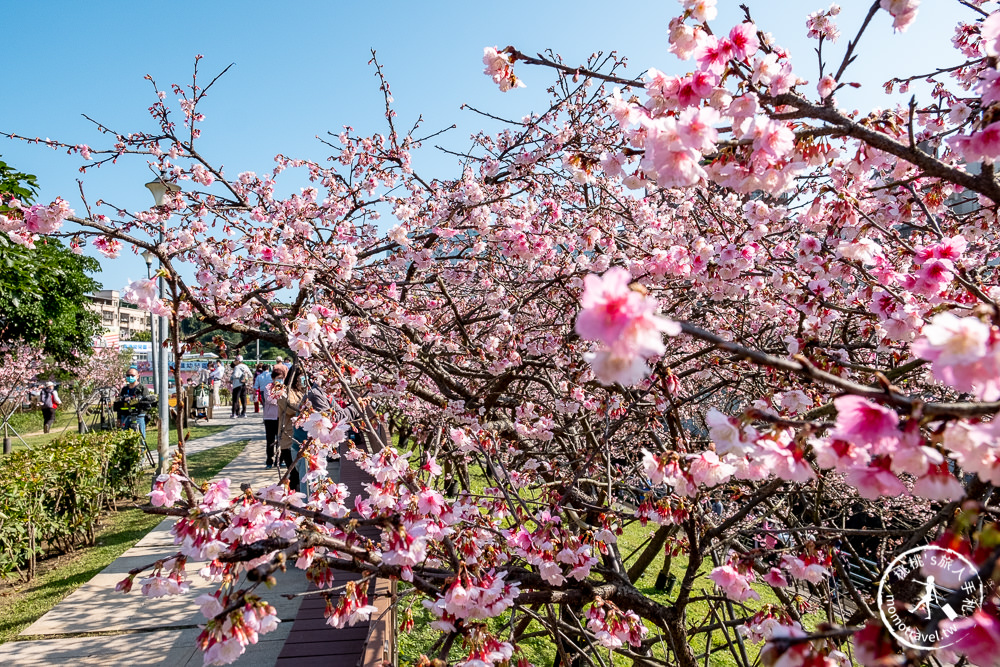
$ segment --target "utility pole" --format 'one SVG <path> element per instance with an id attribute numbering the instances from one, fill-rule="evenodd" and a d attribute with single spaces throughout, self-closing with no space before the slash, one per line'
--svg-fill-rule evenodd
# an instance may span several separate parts
<path id="1" fill-rule="evenodd" d="M 167 317 L 162 315 L 159 318 L 159 348 L 153 351 L 157 358 L 156 371 L 158 378 L 158 456 L 157 475 L 166 473 L 170 455 L 169 446 L 169 381 L 168 377 L 169 365 L 169 354 L 166 344 L 169 339 L 169 326 Z M 153 195 L 156 207 L 163 207 L 163 200 L 166 193 L 179 191 L 180 187 L 174 183 L 166 182 L 162 174 L 159 179 L 146 184 Z M 159 296 L 162 301 L 166 301 L 166 286 L 161 259 L 158 280 Z M 161 225 L 157 248 L 163 248 L 166 220 Z M 178 389 L 178 410 L 180 405 L 179 388 Z M 180 363 L 176 358 L 174 363 Z"/>

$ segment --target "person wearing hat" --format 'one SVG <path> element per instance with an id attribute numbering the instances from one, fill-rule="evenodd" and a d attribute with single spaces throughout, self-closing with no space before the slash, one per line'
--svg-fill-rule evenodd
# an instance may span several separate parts
<path id="1" fill-rule="evenodd" d="M 232 417 L 242 418 L 246 418 L 247 391 L 248 387 L 253 382 L 253 373 L 243 361 L 242 355 L 238 355 L 236 359 L 231 380 L 232 384 Z"/>
<path id="2" fill-rule="evenodd" d="M 39 400 L 43 417 L 43 429 L 44 433 L 49 433 L 54 422 L 56 409 L 61 405 L 61 400 L 53 382 L 48 380 L 45 384 L 39 395 Z"/>

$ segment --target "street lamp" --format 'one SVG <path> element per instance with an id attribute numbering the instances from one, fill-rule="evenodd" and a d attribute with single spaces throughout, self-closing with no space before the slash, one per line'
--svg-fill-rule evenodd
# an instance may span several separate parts
<path id="1" fill-rule="evenodd" d="M 158 464 L 157 473 L 162 474 L 166 472 L 169 456 L 168 361 L 168 354 L 165 343 L 168 339 L 168 320 L 162 314 L 159 318 L 159 346 L 155 348 L 157 385 L 159 423 Z M 161 207 L 166 194 L 180 191 L 180 187 L 174 183 L 165 181 L 162 171 L 159 178 L 146 184 L 153 196 L 156 207 Z M 165 296 L 165 282 L 162 271 L 158 271 L 159 296 L 162 301 Z M 162 221 L 160 228 L 158 243 L 162 247 L 166 221 Z M 180 416 L 180 404 L 178 400 L 178 413 Z"/>
<path id="2" fill-rule="evenodd" d="M 150 332 L 150 363 L 153 380 L 153 388 L 155 393 L 159 396 L 158 381 L 158 377 L 156 371 L 158 367 L 155 360 L 157 348 L 156 343 L 157 338 L 155 330 L 154 317 L 152 312 L 150 312 L 149 320 Z M 151 268 L 155 255 L 151 250 L 148 249 L 141 253 L 147 267 L 147 279 L 151 279 Z"/>

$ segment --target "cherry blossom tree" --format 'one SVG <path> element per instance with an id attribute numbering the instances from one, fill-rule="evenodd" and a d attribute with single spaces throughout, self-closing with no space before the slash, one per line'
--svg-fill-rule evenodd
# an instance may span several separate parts
<path id="1" fill-rule="evenodd" d="M 24 343 L 7 342 L 0 344 L 0 429 L 6 442 L 10 434 L 8 422 L 12 414 L 25 402 L 37 376 L 43 369 L 45 354 L 40 348 Z"/>
<path id="2" fill-rule="evenodd" d="M 89 356 L 78 354 L 75 363 L 60 368 L 60 376 L 66 379 L 61 383 L 62 397 L 76 413 L 79 431 L 83 433 L 87 431 L 86 417 L 88 409 L 100 401 L 102 391 L 112 387 L 112 401 L 123 381 L 122 379 L 131 361 L 131 351 L 110 347 L 97 347 L 92 350 Z"/>
<path id="3" fill-rule="evenodd" d="M 670 49 L 687 73 L 626 77 L 618 54 L 598 54 L 580 65 L 507 47 L 484 49 L 485 74 L 511 95 L 528 80 L 521 68 L 539 66 L 555 77 L 549 109 L 477 135 L 457 178 L 437 180 L 418 173 L 413 158 L 431 135 L 398 131 L 388 83 L 373 57 L 385 99 L 386 134 L 339 133 L 327 161 L 278 156 L 271 172 L 227 174 L 198 149 L 207 85 L 193 84 L 154 89 L 153 130 L 116 135 L 108 148 L 47 141 L 82 156 L 86 169 L 137 154 L 182 189 L 151 210 L 70 213 L 64 202 L 27 208 L 3 227 L 26 244 L 70 221 L 108 257 L 127 247 L 151 250 L 162 260 L 169 294 L 161 301 L 151 280 L 131 284 L 127 297 L 145 309 L 205 325 L 189 339 L 220 329 L 290 347 L 307 370 L 365 416 L 365 447 L 344 446 L 345 427 L 330 413 L 305 414 L 308 495 L 278 484 L 230 499 L 228 479 L 195 488 L 181 458 L 156 482 L 151 504 L 176 517 L 181 557 L 136 570 L 118 586 L 158 596 L 186 589 L 186 558 L 209 561 L 200 574 L 221 582 L 217 594 L 201 597 L 205 662 L 229 663 L 277 623 L 262 584 L 293 562 L 324 590 L 337 586 L 332 569 L 356 570 L 368 576 L 329 597 L 329 623 L 339 627 L 371 616 L 371 576 L 403 580 L 443 634 L 436 658 L 475 666 L 527 662 L 520 644 L 531 622 L 542 628 L 562 659 L 608 665 L 608 650 L 641 664 L 698 665 L 694 644 L 722 631 L 735 661 L 785 665 L 922 664 L 930 654 L 994 665 L 1000 625 L 992 576 L 1000 551 L 992 486 L 1000 481 L 995 414 L 1000 410 L 1000 285 L 997 280 L 997 100 L 1000 17 L 978 1 L 956 3 L 956 60 L 933 72 L 888 80 L 889 89 L 931 80 L 930 98 L 864 114 L 843 111 L 835 101 L 872 31 L 902 31 L 919 16 L 914 0 L 876 0 L 851 40 L 838 45 L 837 6 L 807 16 L 804 29 L 817 44 L 818 67 L 796 62 L 747 14 L 737 26 L 716 26 L 713 0 L 687 0 L 669 27 Z M 917 646 L 891 633 L 874 588 L 849 575 L 855 566 L 877 580 L 899 554 L 928 543 L 953 550 L 973 563 L 986 587 L 983 605 L 906 622 L 932 640 Z M 887 583 L 906 614 L 918 608 L 915 582 L 932 575 L 959 591 L 970 581 L 928 562 Z M 642 573 L 664 550 L 686 557 L 669 600 L 636 587 Z M 360 498 L 326 478 L 326 456 L 341 446 L 374 480 Z M 632 564 L 618 538 L 648 523 L 657 527 Z M 383 442 L 364 403 L 386 407 L 401 441 Z M 288 198 L 277 195 L 277 180 L 297 177 L 304 186 Z M 359 525 L 382 528 L 376 545 L 357 535 Z M 707 603 L 715 616 L 696 619 L 693 610 Z M 456 479 L 462 488 L 455 498 L 442 493 Z M 179 115 L 165 103 L 168 93 L 179 97 Z M 707 503 L 725 496 L 721 514 Z"/>

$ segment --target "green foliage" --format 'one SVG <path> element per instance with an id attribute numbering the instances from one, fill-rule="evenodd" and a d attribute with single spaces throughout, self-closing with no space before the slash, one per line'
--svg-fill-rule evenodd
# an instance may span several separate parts
<path id="1" fill-rule="evenodd" d="M 12 586 L 3 593 L 4 606 L 0 606 L 0 644 L 12 640 L 25 628 L 42 616 L 68 595 L 91 579 L 135 544 L 164 519 L 161 515 L 146 514 L 139 507 L 126 507 L 120 511 L 107 514 L 97 534 L 94 546 L 81 548 L 73 554 L 59 561 L 58 565 L 47 571 L 42 572 L 30 583 Z M 192 454 L 188 458 L 188 470 L 196 480 L 212 479 L 234 458 L 242 451 L 248 441 L 244 440 Z M 141 486 L 148 487 L 152 475 L 145 472 L 140 482 Z"/>
<path id="2" fill-rule="evenodd" d="M 17 571 L 32 577 L 37 556 L 50 546 L 67 552 L 80 544 L 93 544 L 98 520 L 105 504 L 117 498 L 134 495 L 140 477 L 143 449 L 140 435 L 132 431 L 109 431 L 66 436 L 35 450 L 19 450 L 0 460 L 0 575 L 6 576 Z"/>
<path id="3" fill-rule="evenodd" d="M 12 243 L 6 233 L 0 232 L 0 341 L 21 340 L 28 343 L 44 342 L 45 351 L 60 361 L 69 359 L 71 350 L 88 350 L 91 346 L 91 338 L 101 331 L 98 315 L 87 309 L 87 294 L 101 288 L 89 274 L 100 271 L 100 263 L 93 258 L 75 254 L 55 238 L 41 239 L 34 250 Z M 16 171 L 0 160 L 0 213 L 10 209 L 5 204 L 12 196 L 28 203 L 34 198 L 38 187 L 35 176 Z"/>
<path id="4" fill-rule="evenodd" d="M 24 202 L 31 202 L 38 191 L 37 179 L 34 175 L 17 172 L 0 159 L 0 195 L 17 198 Z M 0 206 L 0 213 L 9 209 L 5 206 Z"/>
<path id="5" fill-rule="evenodd" d="M 14 244 L 0 232 L 0 329 L 3 340 L 22 340 L 29 343 L 44 341 L 44 350 L 58 360 L 68 360 L 73 350 L 89 350 L 93 336 L 101 332 L 98 314 L 88 309 L 88 294 L 100 289 L 100 285 L 90 274 L 101 271 L 97 259 L 75 254 L 54 238 L 40 240 L 34 250 Z"/>
<path id="6" fill-rule="evenodd" d="M 43 418 L 40 409 L 30 410 L 31 411 L 17 412 L 13 413 L 9 420 L 10 425 L 19 433 L 24 434 L 42 430 L 43 426 Z"/>
<path id="7" fill-rule="evenodd" d="M 227 358 L 232 359 L 239 353 L 248 358 L 255 358 L 257 351 L 256 342 L 250 342 L 241 348 L 237 347 L 242 338 L 240 334 L 229 331 L 221 331 L 214 329 L 208 333 L 198 336 L 192 348 L 193 351 L 219 353 L 224 352 L 220 344 L 225 344 L 225 354 Z M 259 346 L 261 359 L 273 359 L 279 355 L 286 359 L 290 358 L 292 353 L 287 349 L 276 346 L 261 339 Z M 189 317 L 181 320 L 180 334 L 186 337 L 195 334 L 206 326 L 195 317 Z M 268 330 L 268 326 L 263 326 L 264 330 Z"/>

